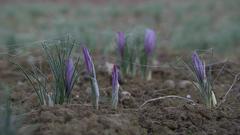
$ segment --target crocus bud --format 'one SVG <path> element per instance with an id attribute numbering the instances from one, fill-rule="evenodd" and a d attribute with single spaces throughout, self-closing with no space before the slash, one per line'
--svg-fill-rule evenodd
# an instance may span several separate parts
<path id="1" fill-rule="evenodd" d="M 112 75 L 112 87 L 113 89 L 117 87 L 118 87 L 119 83 L 118 79 L 119 81 L 119 72 L 116 65 L 113 66 Z"/>
<path id="2" fill-rule="evenodd" d="M 117 108 L 118 100 L 119 83 L 118 79 L 119 81 L 119 72 L 116 65 L 114 65 L 112 73 L 112 106 L 115 110 Z"/>
<path id="3" fill-rule="evenodd" d="M 83 47 L 82 49 L 84 57 L 86 67 L 88 74 L 92 76 L 93 74 L 93 66 L 91 57 L 87 48 Z"/>
<path id="4" fill-rule="evenodd" d="M 123 56 L 124 52 L 125 42 L 126 44 L 125 34 L 122 32 L 117 32 L 117 34 L 116 38 L 117 42 L 118 50 L 121 56 Z"/>
<path id="5" fill-rule="evenodd" d="M 200 58 L 199 57 L 199 56 L 196 51 L 192 54 L 192 59 L 193 67 L 196 73 L 198 80 L 203 82 L 206 77 L 205 65 L 203 61 L 202 62 Z"/>
<path id="6" fill-rule="evenodd" d="M 96 74 L 93 62 L 89 53 L 88 49 L 84 47 L 81 49 L 83 50 L 84 58 L 86 66 L 88 73 L 91 77 L 90 78 L 92 87 L 92 91 L 91 96 L 92 94 L 92 100 L 93 106 L 97 107 L 95 108 L 98 109 L 99 105 L 98 106 L 99 99 L 100 94 L 99 93 L 99 89 L 96 77 Z"/>
<path id="7" fill-rule="evenodd" d="M 147 55 L 150 55 L 153 51 L 153 50 L 156 45 L 156 36 L 155 32 L 151 29 L 146 29 L 145 33 L 144 46 L 145 51 Z"/>
<path id="8" fill-rule="evenodd" d="M 66 81 L 65 79 L 66 83 L 66 90 L 67 96 L 69 96 L 71 92 L 72 88 L 72 84 L 74 72 L 74 67 L 73 60 L 70 58 L 68 58 L 65 63 L 66 66 L 65 71 L 65 75 L 66 79 L 65 77 Z"/>

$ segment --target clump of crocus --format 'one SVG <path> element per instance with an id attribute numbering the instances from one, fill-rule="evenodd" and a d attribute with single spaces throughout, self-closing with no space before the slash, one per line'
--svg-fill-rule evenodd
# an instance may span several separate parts
<path id="1" fill-rule="evenodd" d="M 116 65 L 113 66 L 112 75 L 112 107 L 113 109 L 117 109 L 118 101 L 119 85 L 120 87 L 119 82 L 119 73 L 118 69 Z"/>
<path id="2" fill-rule="evenodd" d="M 41 105 L 45 105 L 52 106 L 56 104 L 62 104 L 66 102 L 69 102 L 71 96 L 70 96 L 74 85 L 76 81 L 79 76 L 79 72 L 76 70 L 76 66 L 78 66 L 79 59 L 78 57 L 78 61 L 74 64 L 73 60 L 71 57 L 72 51 L 75 44 L 74 40 L 73 43 L 68 37 L 67 40 L 61 40 L 55 44 L 51 44 L 45 41 L 42 45 L 50 68 L 51 74 L 53 77 L 53 79 L 51 83 L 46 76 L 39 68 L 32 64 L 32 68 L 31 72 L 27 71 L 18 64 L 15 63 L 20 69 L 24 74 L 27 79 L 30 83 L 35 91 L 38 97 L 39 101 Z M 49 89 L 48 84 L 50 84 L 50 82 L 52 87 Z"/>
<path id="3" fill-rule="evenodd" d="M 87 48 L 83 47 L 82 49 L 84 57 L 86 67 L 88 75 L 89 75 L 91 81 L 91 85 L 92 89 L 91 93 L 93 106 L 97 107 L 95 108 L 98 109 L 99 105 L 98 105 L 100 93 L 99 95 L 99 89 L 96 77 L 96 74 L 93 62 L 91 57 Z"/>
<path id="4" fill-rule="evenodd" d="M 151 69 L 150 71 L 147 65 L 150 63 L 151 57 L 152 59 L 154 49 L 156 45 L 156 32 L 155 34 L 154 30 L 150 29 L 146 29 L 145 32 L 144 44 L 144 48 L 140 61 L 142 66 L 141 71 L 142 69 L 143 78 L 145 78 L 147 80 L 151 80 Z"/>
<path id="5" fill-rule="evenodd" d="M 73 60 L 71 57 L 72 51 L 75 44 L 75 42 L 70 40 L 68 37 L 66 40 L 60 40 L 59 44 L 57 44 L 51 48 L 46 43 L 42 45 L 46 54 L 47 58 L 53 77 L 53 82 L 54 82 L 52 95 L 48 94 L 48 98 L 49 100 L 51 96 L 52 98 L 54 103 L 57 104 L 62 104 L 69 101 L 71 92 L 79 74 L 76 70 L 76 66 L 78 66 L 79 58 L 75 65 L 74 64 Z"/>
<path id="6" fill-rule="evenodd" d="M 193 83 L 195 86 L 199 91 L 207 107 L 212 108 L 210 107 L 215 107 L 217 104 L 216 98 L 214 93 L 212 89 L 212 84 L 211 80 L 209 76 L 206 72 L 206 67 L 204 61 L 202 61 L 196 51 L 192 54 L 192 63 L 190 67 L 190 71 L 191 70 L 194 77 L 194 83 Z"/>

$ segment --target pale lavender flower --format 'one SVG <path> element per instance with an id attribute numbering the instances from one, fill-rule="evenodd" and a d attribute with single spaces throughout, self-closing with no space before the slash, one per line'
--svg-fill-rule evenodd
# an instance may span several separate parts
<path id="1" fill-rule="evenodd" d="M 153 51 L 156 45 L 156 32 L 155 34 L 154 30 L 150 29 L 146 29 L 145 33 L 144 46 L 145 51 L 147 55 L 150 55 Z"/>
<path id="2" fill-rule="evenodd" d="M 205 80 L 206 76 L 205 64 L 204 63 L 200 58 L 196 51 L 192 54 L 192 61 L 194 70 L 196 73 L 196 75 L 199 81 L 203 82 Z"/>
<path id="3" fill-rule="evenodd" d="M 122 57 L 124 53 L 124 49 L 126 42 L 126 38 L 124 33 L 122 32 L 117 32 L 117 37 L 116 35 L 117 39 L 116 37 L 117 42 L 118 50 L 121 55 Z"/>
<path id="4" fill-rule="evenodd" d="M 65 71 L 65 75 L 66 79 L 65 77 L 66 81 L 65 79 L 66 83 L 66 90 L 67 96 L 69 96 L 71 92 L 73 83 L 74 68 L 74 66 L 72 58 L 68 58 L 65 63 L 66 67 Z"/>
<path id="5" fill-rule="evenodd" d="M 93 75 L 93 66 L 91 57 L 87 48 L 83 47 L 82 49 L 84 57 L 86 68 L 88 72 L 89 75 Z"/>

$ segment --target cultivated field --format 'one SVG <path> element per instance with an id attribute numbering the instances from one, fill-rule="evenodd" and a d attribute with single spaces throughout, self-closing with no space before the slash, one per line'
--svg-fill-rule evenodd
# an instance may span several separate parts
<path id="1" fill-rule="evenodd" d="M 24 1 L 20 1 L 2 1 L 0 7 L 0 127 L 0 135 L 114 135 L 240 135 L 240 52 L 240 2 L 236 0 L 152 0 L 148 1 L 136 0 L 119 2 L 115 0 L 87 1 Z"/>

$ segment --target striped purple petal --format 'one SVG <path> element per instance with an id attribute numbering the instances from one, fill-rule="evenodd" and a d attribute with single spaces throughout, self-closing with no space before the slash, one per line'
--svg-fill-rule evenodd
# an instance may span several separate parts
<path id="1" fill-rule="evenodd" d="M 116 88 L 119 84 L 118 79 L 119 81 L 119 73 L 118 69 L 116 65 L 113 66 L 112 75 L 112 86 L 113 90 L 116 89 Z"/>
<path id="2" fill-rule="evenodd" d="M 202 62 L 199 56 L 196 51 L 192 54 L 192 59 L 193 67 L 196 73 L 197 77 L 200 81 L 204 81 L 204 80 L 206 76 L 205 66 L 203 62 L 203 60 Z"/>
<path id="3" fill-rule="evenodd" d="M 93 73 L 93 68 L 92 61 L 91 57 L 87 48 L 83 47 L 82 49 L 84 57 L 86 68 L 89 75 L 92 75 Z"/>
<path id="4" fill-rule="evenodd" d="M 66 67 L 65 71 L 66 79 L 66 92 L 68 96 L 70 95 L 72 88 L 72 83 L 74 72 L 74 66 L 72 58 L 68 58 L 65 62 Z"/>

